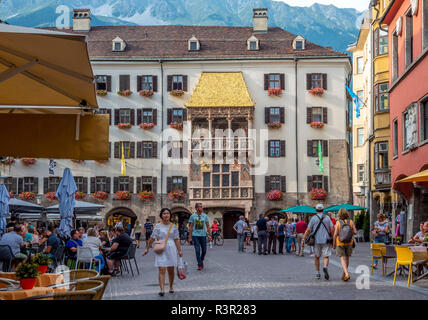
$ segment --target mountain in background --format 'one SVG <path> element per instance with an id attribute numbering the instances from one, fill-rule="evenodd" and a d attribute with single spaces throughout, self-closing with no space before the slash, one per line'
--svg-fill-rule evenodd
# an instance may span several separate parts
<path id="1" fill-rule="evenodd" d="M 308 40 L 323 46 L 330 46 L 339 51 L 345 52 L 348 45 L 356 41 L 359 30 L 359 21 L 361 13 L 354 9 L 344 9 L 329 5 L 315 4 L 309 7 L 292 7 L 282 2 L 269 0 L 120 0 L 67 0 L 66 5 L 71 8 L 91 8 L 93 26 L 110 25 L 181 25 L 252 26 L 252 8 L 268 8 L 269 27 L 280 27 L 294 34 L 300 34 Z M 59 14 L 55 13 L 57 6 L 64 4 L 65 0 L 1 0 L 0 5 L 0 19 L 5 20 L 10 24 L 31 27 L 42 27 L 55 26 L 55 22 Z"/>

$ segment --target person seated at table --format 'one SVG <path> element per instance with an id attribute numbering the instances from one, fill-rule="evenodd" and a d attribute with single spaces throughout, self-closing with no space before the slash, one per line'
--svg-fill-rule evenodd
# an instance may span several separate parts
<path id="1" fill-rule="evenodd" d="M 7 229 L 12 228 L 18 223 L 17 218 L 16 216 L 12 216 L 10 219 L 10 221 L 11 222 L 7 223 L 6 227 Z"/>
<path id="2" fill-rule="evenodd" d="M 111 245 L 108 235 L 107 231 L 105 230 L 103 230 L 99 232 L 99 238 L 101 242 L 101 247 L 110 247 Z"/>
<path id="3" fill-rule="evenodd" d="M 83 239 L 82 243 L 84 247 L 89 247 L 91 250 L 93 254 L 94 258 L 100 260 L 100 265 L 96 265 L 96 269 L 99 273 L 104 267 L 105 261 L 103 256 L 101 254 L 100 250 L 102 243 L 99 237 L 98 236 L 97 231 L 93 228 L 89 228 L 87 231 L 87 238 Z"/>
<path id="4" fill-rule="evenodd" d="M 84 227 L 79 227 L 78 229 L 79 235 L 79 239 L 82 240 L 86 238 L 87 236 L 87 234 Z"/>
<path id="5" fill-rule="evenodd" d="M 33 228 L 29 228 L 28 231 L 28 232 L 32 234 L 32 242 L 33 246 L 39 246 L 39 235 L 37 231 Z"/>
<path id="6" fill-rule="evenodd" d="M 50 258 L 53 258 L 57 250 L 60 245 L 60 241 L 58 237 L 53 233 L 54 229 L 55 229 L 53 225 L 51 225 L 46 229 L 45 229 L 43 233 L 44 237 L 44 240 L 40 241 L 42 246 L 45 242 L 47 244 L 46 245 L 42 252 L 43 254 L 47 254 Z"/>
<path id="7" fill-rule="evenodd" d="M 425 236 L 424 227 L 423 229 L 424 223 L 420 223 L 420 231 L 415 234 L 415 236 L 411 237 L 411 239 L 407 242 L 409 243 L 413 243 L 418 244 L 423 243 Z"/>
<path id="8" fill-rule="evenodd" d="M 24 226 L 19 224 L 15 224 L 12 231 L 4 234 L 0 240 L 0 245 L 7 245 L 11 248 L 13 256 L 12 264 L 12 268 L 14 268 L 18 262 L 24 261 L 25 262 L 27 258 L 27 255 L 21 252 L 21 249 L 25 248 L 25 243 L 23 239 L 25 232 Z"/>
<path id="9" fill-rule="evenodd" d="M 120 259 L 125 256 L 129 248 L 132 243 L 132 239 L 129 236 L 125 231 L 123 227 L 117 227 L 115 232 L 116 236 L 112 243 L 111 248 L 106 250 L 108 252 L 106 261 L 108 268 L 108 273 L 111 275 L 116 275 L 119 271 Z"/>
<path id="10" fill-rule="evenodd" d="M 78 246 L 82 246 L 82 240 L 78 237 L 80 237 L 80 233 L 77 230 L 73 229 L 70 234 L 71 238 L 67 243 L 66 246 L 67 253 L 68 257 L 73 259 L 76 258 L 77 252 L 77 248 Z"/>
<path id="11" fill-rule="evenodd" d="M 108 237 L 110 240 L 110 242 L 113 241 L 116 236 L 115 232 L 115 228 L 112 228 L 109 230 Z"/>

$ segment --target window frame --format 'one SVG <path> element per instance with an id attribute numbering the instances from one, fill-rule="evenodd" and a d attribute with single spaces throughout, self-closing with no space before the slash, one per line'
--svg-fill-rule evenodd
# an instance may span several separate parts
<path id="1" fill-rule="evenodd" d="M 420 122 L 419 128 L 420 132 L 419 136 L 420 144 L 424 144 L 424 143 L 428 142 L 428 96 L 427 94 L 419 103 L 419 124 Z"/>
<path id="2" fill-rule="evenodd" d="M 256 51 L 258 50 L 257 45 L 257 41 L 249 41 L 249 50 L 252 51 Z"/>
<path id="3" fill-rule="evenodd" d="M 312 175 L 312 188 L 315 189 L 325 189 L 324 184 L 324 180 L 323 175 Z M 320 181 L 317 180 L 320 179 Z"/>
<path id="4" fill-rule="evenodd" d="M 311 89 L 318 88 L 323 88 L 323 74 L 319 73 L 312 73 L 311 76 Z M 318 82 L 319 81 L 319 86 L 313 84 Z M 319 76 L 319 79 L 318 78 Z"/>
<path id="5" fill-rule="evenodd" d="M 189 42 L 189 50 L 192 51 L 198 51 L 198 42 L 194 40 L 190 41 Z M 194 47 L 191 46 L 195 45 L 194 46 Z"/>
<path id="6" fill-rule="evenodd" d="M 357 164 L 357 182 L 364 182 L 365 176 L 365 165 L 363 164 Z"/>
<path id="7" fill-rule="evenodd" d="M 364 60 L 363 56 L 358 56 L 360 57 L 356 57 L 356 74 L 362 74 L 364 71 Z"/>
<path id="8" fill-rule="evenodd" d="M 108 85 L 108 76 L 106 75 L 97 75 L 95 76 L 96 84 L 96 90 L 102 90 L 107 91 Z M 105 88 L 101 88 L 98 86 L 102 84 L 106 85 L 105 86 Z M 105 78 L 100 81 L 98 80 L 102 78 Z"/>
<path id="9" fill-rule="evenodd" d="M 269 110 L 269 119 L 271 123 L 281 123 L 281 107 L 270 107 Z"/>
<path id="10" fill-rule="evenodd" d="M 181 176 L 173 176 L 171 180 L 171 188 L 172 192 L 185 191 L 183 188 L 184 187 L 183 182 L 183 177 Z"/>
<path id="11" fill-rule="evenodd" d="M 35 193 L 35 177 L 23 177 L 23 192 L 31 192 Z"/>
<path id="12" fill-rule="evenodd" d="M 171 119 L 172 123 L 176 122 L 177 123 L 183 123 L 184 112 L 182 108 L 173 108 L 172 111 L 171 115 Z"/>
<path id="13" fill-rule="evenodd" d="M 269 140 L 269 157 L 272 158 L 277 158 L 281 157 L 281 140 Z"/>
<path id="14" fill-rule="evenodd" d="M 389 169 L 389 161 L 388 156 L 389 148 L 388 141 L 378 141 L 380 142 L 376 142 L 374 146 L 375 164 L 375 171 L 380 170 L 385 170 Z M 382 159 L 385 160 L 386 158 L 386 167 L 385 165 L 385 161 L 383 161 L 383 165 L 384 166 L 380 167 L 379 159 L 380 161 L 380 154 L 384 154 L 383 155 Z M 379 148 L 381 144 L 386 144 L 387 148 L 386 151 L 380 151 Z"/>
<path id="15" fill-rule="evenodd" d="M 378 28 L 377 30 L 378 34 L 378 56 L 386 54 L 388 54 L 389 47 L 388 49 L 389 42 L 388 33 L 388 32 L 385 33 L 382 29 Z M 386 43 L 383 43 L 381 46 L 381 41 L 386 39 Z M 381 49 L 382 48 L 386 51 L 382 52 L 381 53 Z M 383 26 L 382 28 L 388 28 L 387 26 Z M 382 35 L 380 34 L 383 33 Z"/>
<path id="16" fill-rule="evenodd" d="M 280 73 L 272 73 L 268 74 L 268 89 L 280 89 L 281 87 Z M 272 83 L 275 86 L 271 86 Z"/>
<path id="17" fill-rule="evenodd" d="M 153 123 L 153 109 L 143 109 L 142 112 L 142 123 Z M 150 115 L 148 114 L 149 112 L 150 114 Z"/>
<path id="18" fill-rule="evenodd" d="M 356 141 L 357 143 L 357 147 L 360 147 L 364 145 L 364 128 L 360 127 L 361 128 L 357 128 L 357 137 Z M 360 141 L 360 138 L 362 138 L 362 141 Z M 361 132 L 362 129 L 362 135 L 360 134 Z"/>
<path id="19" fill-rule="evenodd" d="M 85 182 L 85 177 L 81 176 L 76 176 L 75 178 L 74 176 L 76 187 L 77 187 L 77 191 L 87 193 L 87 190 L 84 190 Z"/>
<path id="20" fill-rule="evenodd" d="M 151 141 L 142 141 L 142 158 L 146 159 L 153 158 L 153 142 Z"/>
<path id="21" fill-rule="evenodd" d="M 130 177 L 128 176 L 119 176 L 118 179 L 118 187 L 117 191 L 127 191 L 132 193 L 133 191 L 134 190 L 129 190 L 130 188 Z"/>
<path id="22" fill-rule="evenodd" d="M 142 90 L 146 90 L 153 91 L 154 82 L 153 81 L 153 76 L 151 75 L 143 75 L 141 78 L 141 86 Z M 149 79 L 150 77 L 150 81 L 148 81 Z"/>
<path id="23" fill-rule="evenodd" d="M 302 40 L 296 40 L 295 43 L 295 50 L 297 51 L 301 51 L 305 49 L 303 49 L 304 45 L 304 41 Z"/>
<path id="24" fill-rule="evenodd" d="M 131 109 L 126 109 L 123 108 L 119 109 L 119 123 L 131 123 Z M 129 121 L 121 121 L 124 119 L 129 119 Z M 126 113 L 125 115 L 122 113 Z"/>
<path id="25" fill-rule="evenodd" d="M 271 175 L 269 178 L 269 180 L 270 186 L 269 186 L 271 191 L 274 190 L 281 190 L 281 176 L 279 175 Z"/>
<path id="26" fill-rule="evenodd" d="M 172 90 L 184 90 L 184 76 L 182 75 L 172 75 L 172 87 L 171 85 Z M 181 79 L 181 80 L 178 79 L 182 78 Z"/>
<path id="27" fill-rule="evenodd" d="M 141 177 L 141 191 L 151 192 L 155 192 L 153 190 L 153 177 L 148 176 L 145 176 Z"/>
<path id="28" fill-rule="evenodd" d="M 376 113 L 385 112 L 389 112 L 389 103 L 390 105 L 389 96 L 388 90 L 389 88 L 389 83 L 387 82 L 383 82 L 375 85 L 375 111 Z M 387 102 L 387 104 L 386 108 L 380 109 L 382 96 L 386 96 Z M 385 86 L 386 84 L 386 90 L 382 91 L 379 90 L 381 90 L 381 86 Z"/>
<path id="29" fill-rule="evenodd" d="M 111 192 L 107 190 L 107 177 L 105 176 L 96 176 L 95 179 L 95 192 L 104 192 L 108 193 Z"/>
<path id="30" fill-rule="evenodd" d="M 393 132 L 392 131 L 393 139 L 393 157 L 397 157 L 398 155 L 398 120 L 397 118 L 393 120 L 393 124 L 392 128 Z"/>
<path id="31" fill-rule="evenodd" d="M 311 110 L 312 114 L 312 119 L 310 119 L 314 122 L 324 122 L 324 108 L 322 107 L 318 107 L 314 106 L 316 107 L 311 107 L 312 111 Z M 315 119 L 315 115 L 317 113 L 313 111 L 317 110 L 319 109 L 320 111 L 320 119 L 319 121 Z"/>
<path id="32" fill-rule="evenodd" d="M 47 188 L 48 192 L 56 192 L 58 189 L 61 179 L 61 177 L 56 177 L 57 176 L 53 177 L 48 177 L 48 183 Z"/>

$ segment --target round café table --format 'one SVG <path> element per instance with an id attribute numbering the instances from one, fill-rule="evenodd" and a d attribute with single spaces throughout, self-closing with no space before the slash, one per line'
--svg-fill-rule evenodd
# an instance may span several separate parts
<path id="1" fill-rule="evenodd" d="M 52 285 L 64 283 L 64 276 L 61 274 L 49 273 L 45 273 L 40 275 L 36 278 L 35 287 L 46 287 Z M 13 280 L 17 280 L 14 272 L 0 272 L 0 278 L 5 278 Z"/>
<path id="2" fill-rule="evenodd" d="M 0 298 L 4 300 L 18 300 L 30 297 L 49 294 L 53 294 L 53 293 L 58 290 L 51 289 L 53 288 L 41 287 L 33 287 L 33 289 L 25 290 L 21 289 L 17 290 L 5 291 L 0 291 Z M 51 300 L 54 298 L 46 298 L 46 300 Z M 60 291 L 64 291 L 66 290 L 62 290 Z"/>

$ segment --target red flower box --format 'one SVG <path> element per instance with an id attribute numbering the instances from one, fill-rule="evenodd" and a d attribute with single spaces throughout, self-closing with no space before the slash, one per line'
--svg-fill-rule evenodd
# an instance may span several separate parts
<path id="1" fill-rule="evenodd" d="M 75 192 L 75 198 L 76 200 L 80 200 L 86 197 L 86 193 L 82 192 L 77 192 L 79 191 Z"/>
<path id="2" fill-rule="evenodd" d="M 49 200 L 57 200 L 56 193 L 57 192 L 49 192 L 45 194 L 45 198 Z"/>
<path id="3" fill-rule="evenodd" d="M 23 192 L 19 194 L 19 197 L 24 200 L 34 200 L 36 195 L 34 194 L 36 193 L 30 192 Z"/>
<path id="4" fill-rule="evenodd" d="M 183 128 L 183 123 L 181 122 L 172 122 L 170 125 L 171 128 L 178 130 L 182 130 Z"/>
<path id="5" fill-rule="evenodd" d="M 309 92 L 310 93 L 315 96 L 322 96 L 324 93 L 324 89 L 322 88 L 312 88 L 314 89 L 310 89 Z"/>
<path id="6" fill-rule="evenodd" d="M 271 201 L 278 201 L 282 199 L 283 195 L 283 193 L 279 190 L 273 190 L 269 192 L 268 193 L 268 199 Z"/>
<path id="7" fill-rule="evenodd" d="M 9 165 L 9 166 L 13 164 L 15 162 L 15 158 L 11 157 L 8 157 L 6 158 L 2 160 L 1 159 L 1 164 L 5 165 Z"/>
<path id="8" fill-rule="evenodd" d="M 128 191 L 117 191 L 115 194 L 116 201 L 117 200 L 130 200 L 132 196 L 130 192 Z"/>
<path id="9" fill-rule="evenodd" d="M 132 127 L 133 126 L 129 123 L 120 123 L 117 125 L 119 129 L 128 129 Z"/>
<path id="10" fill-rule="evenodd" d="M 147 130 L 151 129 L 156 125 L 153 123 L 141 123 L 140 122 L 139 127 L 145 130 Z"/>
<path id="11" fill-rule="evenodd" d="M 312 128 L 323 128 L 325 124 L 323 123 L 325 122 L 311 122 L 310 125 Z"/>
<path id="12" fill-rule="evenodd" d="M 149 191 L 141 191 L 143 192 L 139 192 L 137 195 L 142 201 L 149 200 L 153 199 L 154 195 L 153 192 Z"/>
<path id="13" fill-rule="evenodd" d="M 171 200 L 182 200 L 186 197 L 186 193 L 184 191 L 180 190 L 181 191 L 174 192 L 170 192 L 168 195 Z"/>
<path id="14" fill-rule="evenodd" d="M 145 97 L 149 97 L 153 96 L 153 91 L 151 90 L 141 90 L 138 92 L 141 96 Z"/>
<path id="15" fill-rule="evenodd" d="M 130 96 L 132 93 L 132 91 L 127 89 L 128 90 L 120 90 L 116 93 L 119 95 L 124 96 Z"/>
<path id="16" fill-rule="evenodd" d="M 27 166 L 32 165 L 36 163 L 36 159 L 32 158 L 22 158 L 21 161 L 23 164 Z"/>
<path id="17" fill-rule="evenodd" d="M 271 128 L 276 129 L 281 128 L 282 124 L 279 122 L 276 122 L 272 123 L 268 123 L 268 127 Z"/>
<path id="18" fill-rule="evenodd" d="M 9 192 L 9 194 L 10 198 L 14 198 L 15 196 L 16 195 L 12 192 Z"/>
<path id="19" fill-rule="evenodd" d="M 272 89 L 268 89 L 268 95 L 270 96 L 274 95 L 276 96 L 280 96 L 282 93 L 282 89 L 280 88 L 270 88 Z"/>
<path id="20" fill-rule="evenodd" d="M 96 93 L 98 96 L 106 96 L 107 95 L 107 91 L 105 90 L 97 90 Z"/>
<path id="21" fill-rule="evenodd" d="M 312 189 L 309 194 L 311 199 L 314 200 L 324 200 L 327 196 L 327 191 L 326 191 L 323 189 Z"/>
<path id="22" fill-rule="evenodd" d="M 174 96 L 180 97 L 180 96 L 184 95 L 184 91 L 182 90 L 173 90 L 169 92 L 171 93 L 170 94 Z"/>
<path id="23" fill-rule="evenodd" d="M 107 193 L 102 191 L 97 191 L 99 192 L 92 193 L 91 196 L 93 199 L 104 200 L 108 198 L 108 194 Z"/>

